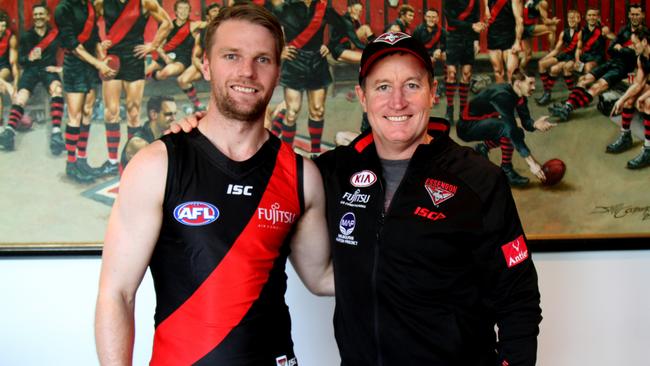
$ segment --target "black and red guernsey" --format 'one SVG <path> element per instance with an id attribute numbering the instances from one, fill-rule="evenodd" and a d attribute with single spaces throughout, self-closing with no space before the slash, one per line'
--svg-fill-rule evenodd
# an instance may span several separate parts
<path id="1" fill-rule="evenodd" d="M 302 181 L 302 160 L 287 146 L 272 135 L 252 158 L 242 162 L 231 161 L 196 129 L 190 133 L 163 137 L 169 159 L 160 235 L 150 262 L 157 300 L 153 351 L 151 365 L 276 365 L 277 360 L 286 360 L 288 364 L 295 364 L 289 312 L 284 299 L 286 284 L 285 264 L 289 252 L 288 237 L 304 208 Z"/>

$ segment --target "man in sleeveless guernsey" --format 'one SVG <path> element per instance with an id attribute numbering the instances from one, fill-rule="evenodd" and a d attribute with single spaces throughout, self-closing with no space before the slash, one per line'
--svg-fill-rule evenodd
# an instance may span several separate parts
<path id="1" fill-rule="evenodd" d="M 523 6 L 523 15 L 522 13 L 524 27 L 522 35 L 522 54 L 520 68 L 525 70 L 532 56 L 533 38 L 546 35 L 550 45 L 555 45 L 555 41 L 557 24 L 561 21 L 556 17 L 550 17 L 549 12 L 549 3 L 545 0 L 525 0 Z"/>
<path id="2" fill-rule="evenodd" d="M 567 25 L 559 35 L 557 42 L 552 50 L 538 62 L 539 72 L 543 87 L 543 94 L 535 101 L 540 105 L 546 105 L 550 103 L 552 90 L 558 76 L 562 74 L 567 87 L 570 91 L 574 86 L 573 74 L 577 47 L 580 37 L 580 26 L 581 16 L 579 11 L 571 8 L 567 13 Z"/>
<path id="3" fill-rule="evenodd" d="M 171 19 L 159 3 L 155 0 L 95 0 L 95 6 L 98 13 L 103 15 L 105 23 L 106 39 L 101 42 L 98 48 L 101 59 L 108 57 L 119 59 L 120 67 L 115 78 L 102 80 L 102 91 L 105 109 L 104 113 L 108 159 L 99 167 L 95 169 L 84 166 L 87 172 L 98 177 L 116 175 L 118 171 L 118 149 L 121 137 L 120 124 L 120 107 L 121 93 L 125 92 L 125 104 L 127 115 L 127 138 L 133 136 L 140 126 L 140 113 L 145 84 L 145 56 L 155 51 L 164 41 L 171 28 Z M 145 43 L 144 38 L 145 27 L 150 17 L 154 19 L 158 26 L 153 40 L 149 43 Z"/>
<path id="4" fill-rule="evenodd" d="M 205 38 L 207 27 L 201 28 L 195 38 L 195 42 L 192 51 L 192 64 L 176 79 L 181 87 L 189 85 L 192 86 L 194 82 L 202 80 L 201 67 L 203 60 L 205 45 Z M 207 25 L 217 16 L 220 10 L 220 7 L 216 2 L 207 6 L 205 10 L 205 19 L 204 23 Z M 204 110 L 204 106 L 196 95 L 196 89 L 191 89 L 186 93 L 193 104 L 194 111 L 200 111 Z"/>
<path id="5" fill-rule="evenodd" d="M 581 77 L 576 86 L 570 93 L 564 104 L 560 103 L 549 108 L 550 112 L 560 121 L 564 122 L 570 119 L 572 112 L 576 109 L 589 107 L 594 98 L 610 89 L 633 73 L 637 63 L 637 56 L 631 40 L 632 33 L 646 27 L 642 23 L 645 17 L 640 4 L 629 4 L 628 9 L 628 24 L 622 28 L 611 43 L 607 51 L 610 59 Z"/>
<path id="6" fill-rule="evenodd" d="M 487 0 L 450 0 L 444 2 L 443 9 L 447 25 L 447 38 L 446 83 L 445 88 L 446 92 L 447 106 L 445 117 L 452 125 L 454 120 L 454 100 L 457 89 L 460 99 L 460 108 L 461 112 L 467 102 L 475 59 L 479 49 L 478 40 L 481 32 L 487 30 L 487 20 L 483 21 L 480 18 L 480 7 L 486 8 Z"/>
<path id="7" fill-rule="evenodd" d="M 18 62 L 23 68 L 22 74 L 18 84 L 18 91 L 15 96 L 11 110 L 8 124 L 12 129 L 16 128 L 24 114 L 24 108 L 38 84 L 42 83 L 50 96 L 50 112 L 52 127 L 49 146 L 53 155 L 59 155 L 65 147 L 61 131 L 61 123 L 63 111 L 63 101 L 61 80 L 58 73 L 59 69 L 56 65 L 56 55 L 59 48 L 58 29 L 49 26 L 50 11 L 44 3 L 39 3 L 32 6 L 32 28 L 21 33 L 19 45 Z M 11 141 L 13 145 L 13 134 L 10 134 Z"/>
<path id="8" fill-rule="evenodd" d="M 120 185 L 120 192 L 110 217 L 104 247 L 96 315 L 96 342 L 101 363 L 130 363 L 133 346 L 134 324 L 133 317 L 135 293 L 145 271 L 150 266 L 156 292 L 155 332 L 151 365 L 187 365 L 192 364 L 246 366 L 297 364 L 293 350 L 289 313 L 284 297 L 286 286 L 285 263 L 290 253 L 295 270 L 311 291 L 320 294 L 333 294 L 333 282 L 324 216 L 324 194 L 318 170 L 312 162 L 299 156 L 263 128 L 264 112 L 280 76 L 280 56 L 284 41 L 280 24 L 270 11 L 253 4 L 225 8 L 211 24 L 206 36 L 207 56 L 202 70 L 211 87 L 210 106 L 199 127 L 191 133 L 166 136 L 141 150 L 125 169 Z"/>
<path id="9" fill-rule="evenodd" d="M 163 96 L 152 96 L 147 103 L 147 109 L 148 121 L 127 141 L 121 154 L 120 164 L 121 172 L 136 153 L 162 136 L 164 131 L 168 129 L 170 125 L 175 119 L 178 109 L 175 101 L 173 97 L 167 95 Z"/>
<path id="10" fill-rule="evenodd" d="M 19 75 L 18 62 L 18 38 L 10 28 L 10 19 L 6 12 L 0 9 L 0 105 L 0 127 L 3 127 L 3 107 L 2 94 L 5 93 L 11 96 L 16 90 L 18 86 Z M 14 126 L 10 122 L 0 134 L 0 148 L 10 151 L 14 149 L 14 137 L 15 133 Z M 13 78 L 12 83 L 8 82 Z"/>
<path id="11" fill-rule="evenodd" d="M 91 0 L 61 0 L 55 9 L 55 23 L 58 28 L 61 46 L 65 51 L 63 66 L 63 90 L 65 94 L 68 119 L 65 131 L 65 142 L 67 153 L 67 159 L 65 171 L 69 178 L 79 183 L 94 183 L 95 176 L 84 169 L 86 165 L 85 161 L 92 112 L 96 96 L 96 87 L 100 83 L 99 74 L 106 78 L 114 77 L 118 71 L 109 67 L 106 61 L 95 57 L 96 48 L 99 41 L 96 12 Z"/>
<path id="12" fill-rule="evenodd" d="M 617 154 L 628 150 L 633 147 L 632 135 L 630 130 L 635 108 L 641 115 L 641 120 L 643 121 L 644 141 L 640 154 L 628 161 L 626 167 L 630 169 L 639 169 L 645 167 L 650 166 L 650 49 L 649 42 L 650 35 L 647 29 L 643 29 L 633 33 L 631 39 L 638 55 L 636 73 L 634 77 L 634 81 L 615 104 L 612 110 L 612 115 L 621 113 L 621 131 L 616 140 L 606 146 L 606 153 Z"/>
<path id="13" fill-rule="evenodd" d="M 394 21 L 386 26 L 384 30 L 386 33 L 387 31 L 396 32 L 411 33 L 410 28 L 409 30 L 410 25 L 413 21 L 415 14 L 415 9 L 412 5 L 404 4 L 400 6 L 398 13 L 398 18 Z"/>
<path id="14" fill-rule="evenodd" d="M 177 77 L 177 81 L 180 88 L 185 93 L 195 109 L 199 109 L 200 105 L 196 90 L 192 83 L 186 83 L 187 77 L 181 77 L 192 65 L 192 56 L 196 38 L 201 29 L 205 27 L 206 23 L 202 21 L 193 21 L 189 19 L 191 8 L 190 4 L 188 0 L 177 0 L 174 5 L 175 18 L 172 23 L 172 30 L 168 35 L 164 46 L 158 49 L 159 58 L 148 66 L 145 73 L 152 76 L 156 80 L 163 80 L 173 77 Z"/>
<path id="15" fill-rule="evenodd" d="M 438 10 L 434 9 L 428 9 L 424 15 L 424 21 L 416 27 L 413 33 L 413 37 L 424 45 L 431 58 L 433 64 L 439 63 L 442 69 L 446 71 L 446 45 L 447 47 L 446 35 L 447 31 L 440 26 L 440 18 Z M 441 85 L 438 84 L 436 92 L 436 98 L 435 103 L 439 103 L 439 98 Z M 444 79 L 440 81 L 444 84 Z"/>
<path id="16" fill-rule="evenodd" d="M 524 27 L 523 22 L 523 9 L 522 0 L 488 0 L 490 18 L 488 24 L 488 47 L 490 60 L 494 73 L 496 83 L 503 83 L 510 80 L 512 74 L 519 66 L 519 53 L 521 50 L 521 41 Z"/>
<path id="17" fill-rule="evenodd" d="M 324 180 L 327 202 L 328 231 L 332 248 L 336 286 L 335 333 L 343 366 L 412 365 L 469 366 L 492 365 L 534 365 L 541 314 L 535 270 L 507 181 L 499 169 L 468 148 L 459 146 L 448 136 L 449 124 L 440 118 L 429 118 L 434 97 L 433 68 L 429 55 L 421 44 L 404 33 L 388 33 L 379 36 L 364 49 L 356 91 L 372 127 L 347 146 L 340 146 L 316 159 Z M 499 336 L 494 333 L 497 324 Z"/>
<path id="18" fill-rule="evenodd" d="M 529 132 L 538 131 L 546 132 L 556 125 L 548 121 L 548 116 L 542 116 L 536 120 L 532 119 L 528 106 L 528 99 L 535 90 L 535 78 L 526 76 L 519 68 L 513 74 L 511 83 L 492 84 L 475 96 L 463 111 L 457 125 L 457 136 L 464 141 L 484 141 L 475 147 L 478 152 L 487 157 L 489 149 L 500 146 L 502 154 L 501 169 L 505 174 L 511 186 L 524 186 L 529 183 L 529 179 L 520 175 L 514 170 L 512 162 L 512 155 L 515 148 L 527 164 L 531 172 L 542 181 L 546 179 L 540 165 L 525 142 L 525 130 Z M 521 128 L 518 124 L 517 116 L 521 122 Z"/>
<path id="19" fill-rule="evenodd" d="M 274 14 L 281 21 L 287 40 L 287 44 L 282 54 L 283 60 L 280 84 L 284 89 L 284 101 L 286 105 L 286 113 L 282 131 L 282 140 L 292 145 L 295 137 L 298 114 L 302 107 L 302 94 L 307 93 L 308 113 L 308 127 L 311 143 L 309 154 L 316 155 L 321 153 L 321 141 L 325 123 L 325 106 L 327 94 L 326 89 L 332 81 L 326 56 L 331 52 L 324 43 L 324 32 L 327 24 L 331 24 L 340 29 L 344 27 L 342 17 L 329 5 L 327 0 L 301 0 L 295 1 L 271 0 L 270 5 Z"/>

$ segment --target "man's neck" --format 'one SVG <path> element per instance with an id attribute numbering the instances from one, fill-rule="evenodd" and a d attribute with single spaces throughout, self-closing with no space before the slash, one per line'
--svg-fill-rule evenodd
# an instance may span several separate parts
<path id="1" fill-rule="evenodd" d="M 422 144 L 429 144 L 433 139 L 431 136 L 425 133 L 422 137 L 419 142 L 415 141 L 410 143 L 393 143 L 387 142 L 385 143 L 375 136 L 374 140 L 378 156 L 382 159 L 389 160 L 404 160 L 412 158 L 418 146 Z"/>
<path id="2" fill-rule="evenodd" d="M 45 24 L 44 26 L 40 27 L 34 27 L 34 31 L 40 36 L 42 36 L 46 33 L 47 27 Z"/>
<path id="3" fill-rule="evenodd" d="M 180 27 L 181 26 L 182 26 L 186 23 L 188 19 L 182 20 L 180 18 L 176 18 L 174 21 L 176 25 Z"/>
<path id="4" fill-rule="evenodd" d="M 268 132 L 263 128 L 264 118 L 263 114 L 258 121 L 248 122 L 229 119 L 218 112 L 216 106 L 212 105 L 208 110 L 208 114 L 200 121 L 198 129 L 204 135 L 211 141 L 214 146 L 230 159 L 236 161 L 244 161 L 250 159 L 262 146 L 269 138 Z"/>

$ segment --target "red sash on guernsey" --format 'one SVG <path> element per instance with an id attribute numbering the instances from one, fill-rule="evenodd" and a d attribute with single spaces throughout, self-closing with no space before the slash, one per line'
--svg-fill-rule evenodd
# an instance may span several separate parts
<path id="1" fill-rule="evenodd" d="M 564 53 L 568 53 L 573 51 L 575 48 L 578 42 L 579 38 L 579 32 L 576 30 L 574 33 L 571 43 L 564 48 L 563 51 Z"/>
<path id="2" fill-rule="evenodd" d="M 93 26 L 95 25 L 95 11 L 93 6 L 90 0 L 87 0 L 88 15 L 82 31 L 77 37 L 78 42 L 85 43 L 90 37 L 92 33 Z"/>
<path id="3" fill-rule="evenodd" d="M 37 48 L 44 50 L 49 47 L 50 44 L 55 40 L 58 35 L 58 29 L 55 27 L 50 30 L 50 31 L 30 52 L 30 53 L 34 51 Z"/>
<path id="4" fill-rule="evenodd" d="M 537 18 L 530 18 L 529 15 L 529 9 L 528 7 L 524 7 L 523 12 L 524 25 L 528 26 L 532 25 L 536 25 L 537 21 Z"/>
<path id="5" fill-rule="evenodd" d="M 184 42 L 186 38 L 190 35 L 190 21 L 188 20 L 169 41 L 163 47 L 164 52 L 169 52 L 175 49 Z"/>
<path id="6" fill-rule="evenodd" d="M 427 49 L 431 49 L 439 40 L 441 36 L 442 30 L 438 28 L 438 32 L 434 35 L 430 41 L 425 44 L 425 48 Z"/>
<path id="7" fill-rule="evenodd" d="M 111 46 L 114 46 L 121 42 L 122 40 L 132 28 L 140 16 L 140 6 L 141 0 L 129 0 L 129 1 L 109 31 L 106 38 L 111 41 Z"/>
<path id="8" fill-rule="evenodd" d="M 508 1 L 509 0 L 498 0 L 495 4 L 490 13 L 491 19 L 490 17 L 489 25 L 492 25 L 497 18 L 499 14 Z"/>
<path id="9" fill-rule="evenodd" d="M 316 5 L 314 16 L 308 26 L 296 37 L 288 44 L 297 48 L 301 48 L 305 46 L 312 38 L 316 34 L 318 30 L 321 26 L 323 22 L 324 17 L 326 8 L 326 1 L 320 0 Z"/>
<path id="10" fill-rule="evenodd" d="M 290 233 L 292 225 L 286 222 L 276 230 L 264 229 L 266 221 L 254 215 L 218 265 L 188 299 L 177 309 L 159 324 L 155 331 L 151 366 L 166 365 L 188 365 L 195 364 L 220 344 L 241 321 L 259 297 L 269 277 L 274 263 L 280 254 L 281 247 L 286 237 Z M 273 173 L 258 207 L 271 207 L 277 198 L 270 192 L 280 192 L 295 191 L 296 161 L 288 144 L 282 144 Z M 287 199 L 287 209 L 296 212 L 300 212 L 297 195 Z M 210 308 L 206 312 L 206 304 Z"/>
<path id="11" fill-rule="evenodd" d="M 11 31 L 7 28 L 4 35 L 0 40 L 0 57 L 4 57 L 4 56 L 7 51 L 9 45 L 9 41 L 11 36 Z"/>
<path id="12" fill-rule="evenodd" d="M 601 34 L 601 30 L 600 28 L 596 28 L 592 35 L 585 44 L 584 47 L 584 52 L 589 52 L 591 48 L 595 43 L 597 41 Z"/>
<path id="13" fill-rule="evenodd" d="M 464 21 L 471 13 L 474 7 L 475 1 L 476 0 L 470 0 L 465 10 L 458 16 L 458 20 Z M 447 29 L 455 32 L 456 28 L 448 25 Z"/>

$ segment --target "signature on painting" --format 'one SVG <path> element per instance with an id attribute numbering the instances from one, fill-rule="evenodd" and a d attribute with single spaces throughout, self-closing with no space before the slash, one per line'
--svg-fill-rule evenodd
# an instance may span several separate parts
<path id="1" fill-rule="evenodd" d="M 614 218 L 619 219 L 636 215 L 640 215 L 642 221 L 650 220 L 650 206 L 640 206 L 626 205 L 622 203 L 609 206 L 596 206 L 592 214 L 609 214 Z"/>

